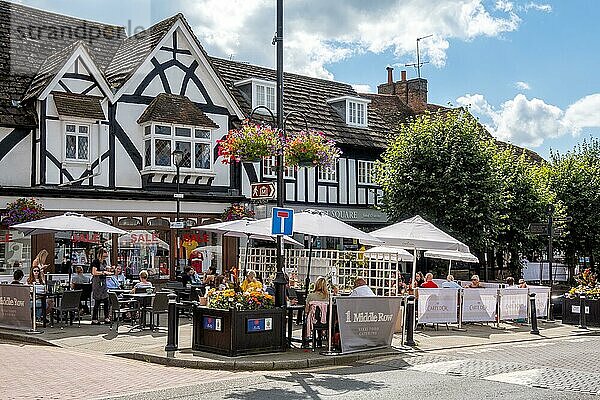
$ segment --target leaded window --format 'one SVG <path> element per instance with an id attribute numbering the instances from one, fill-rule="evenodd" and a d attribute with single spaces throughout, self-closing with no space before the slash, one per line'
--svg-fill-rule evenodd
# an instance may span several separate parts
<path id="1" fill-rule="evenodd" d="M 89 144 L 90 126 L 86 125 L 71 123 L 65 123 L 65 161 L 89 161 Z"/>

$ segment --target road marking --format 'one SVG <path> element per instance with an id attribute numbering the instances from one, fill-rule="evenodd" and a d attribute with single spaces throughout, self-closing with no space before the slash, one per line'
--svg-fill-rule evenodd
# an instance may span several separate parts
<path id="1" fill-rule="evenodd" d="M 492 381 L 527 386 L 531 385 L 535 382 L 537 382 L 542 375 L 544 370 L 542 369 L 529 369 L 531 370 L 517 371 L 488 376 L 482 379 Z"/>
<path id="2" fill-rule="evenodd" d="M 414 365 L 406 369 L 419 371 L 423 372 L 427 372 L 439 374 L 448 374 L 452 371 L 458 368 L 469 360 L 452 360 L 450 361 L 445 361 L 429 363 Z"/>

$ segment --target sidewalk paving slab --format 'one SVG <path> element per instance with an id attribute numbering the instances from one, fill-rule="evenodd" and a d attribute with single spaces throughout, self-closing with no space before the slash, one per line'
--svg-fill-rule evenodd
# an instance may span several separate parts
<path id="1" fill-rule="evenodd" d="M 121 326 L 118 333 L 106 326 L 92 326 L 88 323 L 83 322 L 81 327 L 71 326 L 64 329 L 54 328 L 45 328 L 43 333 L 35 335 L 8 329 L 0 329 L 0 340 L 30 344 L 54 346 L 112 355 L 135 360 L 168 366 L 199 369 L 243 371 L 270 370 L 291 370 L 330 366 L 350 365 L 362 360 L 384 357 L 408 357 L 412 355 L 446 349 L 549 339 L 571 336 L 579 334 L 600 334 L 600 329 L 584 331 L 578 331 L 575 326 L 563 325 L 558 322 L 539 322 L 540 335 L 530 334 L 530 327 L 526 325 L 504 323 L 500 324 L 500 329 L 494 329 L 491 325 L 479 324 L 467 324 L 464 331 L 446 330 L 445 325 L 436 330 L 430 327 L 415 332 L 416 348 L 402 346 L 400 334 L 394 335 L 391 348 L 331 356 L 321 355 L 319 351 L 314 352 L 308 349 L 293 348 L 284 352 L 234 357 L 230 357 L 191 350 L 191 324 L 186 321 L 181 321 L 179 338 L 179 351 L 167 354 L 164 349 L 166 342 L 166 330 L 129 332 L 129 326 Z"/>

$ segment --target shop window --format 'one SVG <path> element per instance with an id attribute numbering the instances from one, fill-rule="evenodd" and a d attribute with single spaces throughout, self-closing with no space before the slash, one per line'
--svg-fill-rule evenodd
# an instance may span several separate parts
<path id="1" fill-rule="evenodd" d="M 168 220 L 160 218 L 155 218 L 153 219 L 149 219 L 148 222 L 148 226 L 155 227 L 162 227 L 169 228 L 170 226 L 170 224 Z"/>
<path id="2" fill-rule="evenodd" d="M 119 221 L 119 225 L 124 226 L 130 227 L 131 226 L 138 226 L 142 225 L 141 220 L 137 218 L 129 217 L 128 217 L 120 220 Z"/>

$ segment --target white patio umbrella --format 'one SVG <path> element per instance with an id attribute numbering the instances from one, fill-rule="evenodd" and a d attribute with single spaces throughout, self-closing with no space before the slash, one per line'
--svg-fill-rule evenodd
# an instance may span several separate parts
<path id="1" fill-rule="evenodd" d="M 364 252 L 368 256 L 374 256 L 380 254 L 390 254 L 397 255 L 397 260 L 400 261 L 413 262 L 413 255 L 409 253 L 409 252 L 402 248 L 397 247 L 381 246 L 377 246 L 369 249 Z"/>
<path id="2" fill-rule="evenodd" d="M 308 287 L 310 283 L 310 271 L 312 255 L 313 239 L 316 237 L 334 237 L 356 239 L 365 244 L 382 244 L 381 240 L 350 225 L 335 218 L 328 216 L 325 212 L 318 210 L 306 210 L 299 213 L 295 213 L 293 217 L 293 229 L 294 233 L 300 233 L 310 236 L 309 257 L 307 268 L 307 275 L 305 281 L 305 287 Z M 267 218 L 250 224 L 252 227 L 271 230 L 272 228 L 272 218 Z"/>
<path id="3" fill-rule="evenodd" d="M 469 253 L 469 247 L 451 236 L 424 219 L 418 215 L 416 216 L 378 230 L 371 232 L 373 236 L 384 241 L 386 245 L 401 247 L 409 249 L 413 249 L 414 253 L 412 276 L 412 282 L 414 282 L 416 271 L 416 255 L 417 250 L 451 250 Z"/>
<path id="4" fill-rule="evenodd" d="M 247 270 L 249 239 L 255 239 L 269 241 L 275 241 L 275 237 L 271 233 L 270 226 L 268 229 L 262 226 L 253 226 L 258 221 L 251 219 L 240 219 L 242 220 L 228 221 L 206 225 L 197 226 L 192 228 L 193 229 L 203 230 L 222 234 L 226 236 L 243 237 L 247 237 L 243 274 L 245 277 Z M 302 246 L 302 244 L 288 236 L 284 236 L 283 239 L 285 243 L 291 244 L 297 246 Z"/>
<path id="5" fill-rule="evenodd" d="M 127 232 L 123 230 L 104 223 L 91 218 L 86 217 L 80 214 L 68 212 L 62 215 L 32 221 L 11 226 L 11 229 L 16 229 L 28 235 L 33 235 L 60 232 L 91 232 L 104 233 L 127 234 Z"/>
<path id="6" fill-rule="evenodd" d="M 14 225 L 10 228 L 18 230 L 28 235 L 34 235 L 61 232 L 70 232 L 72 236 L 74 232 L 87 232 L 119 234 L 128 234 L 123 230 L 104 223 L 91 218 L 86 217 L 80 214 L 68 212 L 62 215 L 42 219 Z M 69 272 L 69 282 L 71 278 L 71 269 Z"/>
<path id="7" fill-rule="evenodd" d="M 424 252 L 424 256 L 430 258 L 449 260 L 449 266 L 448 275 L 450 274 L 452 265 L 452 261 L 458 261 L 472 263 L 478 263 L 479 259 L 474 255 L 472 253 L 459 251 L 449 250 L 429 250 Z"/>

